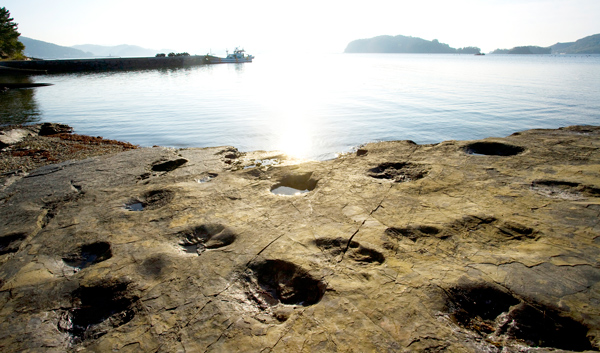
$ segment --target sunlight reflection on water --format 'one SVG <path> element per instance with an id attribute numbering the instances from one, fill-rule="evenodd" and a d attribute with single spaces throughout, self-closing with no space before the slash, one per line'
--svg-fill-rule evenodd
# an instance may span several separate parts
<path id="1" fill-rule="evenodd" d="M 37 88 L 29 106 L 35 106 L 36 119 L 70 124 L 79 133 L 127 141 L 144 146 L 200 147 L 231 145 L 243 150 L 280 150 L 301 158 L 326 159 L 370 141 L 408 139 L 421 143 L 433 143 L 451 139 L 476 139 L 491 136 L 505 136 L 520 130 L 532 128 L 552 128 L 576 124 L 600 124 L 600 56 L 526 56 L 488 55 L 481 57 L 467 55 L 334 54 L 292 58 L 258 55 L 253 63 L 212 65 L 184 69 L 41 76 L 34 77 L 36 82 L 50 82 L 55 86 Z"/>

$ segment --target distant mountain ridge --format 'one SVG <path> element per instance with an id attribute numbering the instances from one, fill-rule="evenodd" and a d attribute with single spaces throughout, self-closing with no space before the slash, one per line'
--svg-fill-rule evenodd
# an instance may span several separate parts
<path id="1" fill-rule="evenodd" d="M 447 44 L 441 43 L 436 39 L 429 41 L 421 38 L 399 35 L 395 36 L 384 35 L 371 38 L 354 40 L 348 44 L 344 52 L 347 53 L 466 53 L 473 54 L 480 53 L 479 47 L 468 47 L 456 49 L 451 47 Z"/>
<path id="2" fill-rule="evenodd" d="M 105 57 L 109 56 L 128 57 L 145 57 L 154 56 L 159 53 L 167 53 L 173 51 L 166 49 L 158 50 L 143 48 L 138 46 L 132 45 L 127 45 L 107 46 L 88 44 L 78 45 L 72 46 L 72 48 L 92 53 L 96 56 L 100 56 Z"/>
<path id="3" fill-rule="evenodd" d="M 24 54 L 28 57 L 43 59 L 56 59 L 79 58 L 90 58 L 94 56 L 92 53 L 73 48 L 54 44 L 22 36 L 18 38 L 25 46 Z"/>
<path id="4" fill-rule="evenodd" d="M 154 56 L 158 53 L 168 53 L 172 51 L 167 49 L 160 50 L 148 49 L 133 45 L 104 46 L 87 44 L 83 45 L 77 45 L 70 47 L 62 46 L 22 36 L 18 39 L 25 45 L 25 55 L 29 57 L 44 59 L 71 59 L 114 56 L 117 57 L 143 57 Z"/>

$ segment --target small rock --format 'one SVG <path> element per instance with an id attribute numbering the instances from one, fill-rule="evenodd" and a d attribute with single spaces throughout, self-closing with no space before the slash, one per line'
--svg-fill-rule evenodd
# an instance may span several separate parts
<path id="1" fill-rule="evenodd" d="M 366 149 L 361 149 L 363 148 L 359 149 L 358 149 L 356 153 L 357 156 L 363 156 L 367 154 L 368 152 L 368 150 Z"/>
<path id="2" fill-rule="evenodd" d="M 15 144 L 22 141 L 25 137 L 33 135 L 30 131 L 23 129 L 13 129 L 6 131 L 0 131 L 0 148 L 6 147 L 6 146 Z"/>
<path id="3" fill-rule="evenodd" d="M 69 126 L 64 124 L 52 123 L 43 123 L 40 128 L 39 135 L 42 136 L 53 135 L 61 133 L 71 133 L 73 132 L 73 128 Z"/>

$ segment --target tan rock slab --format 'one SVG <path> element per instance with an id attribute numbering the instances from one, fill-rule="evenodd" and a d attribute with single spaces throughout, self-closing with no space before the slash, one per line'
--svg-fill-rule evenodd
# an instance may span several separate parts
<path id="1" fill-rule="evenodd" d="M 598 350 L 600 346 L 600 127 L 579 126 L 553 130 L 529 130 L 502 138 L 423 145 L 400 141 L 367 144 L 359 152 L 328 161 L 306 162 L 291 160 L 276 152 L 240 152 L 231 146 L 199 149 L 146 148 L 41 167 L 10 182 L 0 192 L 0 348 L 9 351 L 109 351 L 212 352 L 235 351 L 263 352 L 366 351 L 537 352 Z M 279 195 L 271 192 L 280 186 L 306 191 L 297 195 Z"/>

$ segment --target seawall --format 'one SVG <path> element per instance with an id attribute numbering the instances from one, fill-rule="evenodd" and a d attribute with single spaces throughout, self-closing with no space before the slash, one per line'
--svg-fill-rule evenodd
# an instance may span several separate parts
<path id="1" fill-rule="evenodd" d="M 205 55 L 195 55 L 193 56 L 156 57 L 120 58 L 84 59 L 49 60 L 11 61 L 0 62 L 0 67 L 8 68 L 9 72 L 16 70 L 27 70 L 29 74 L 62 73 L 73 72 L 96 71 L 130 70 L 141 69 L 173 68 L 210 64 L 210 57 Z"/>

